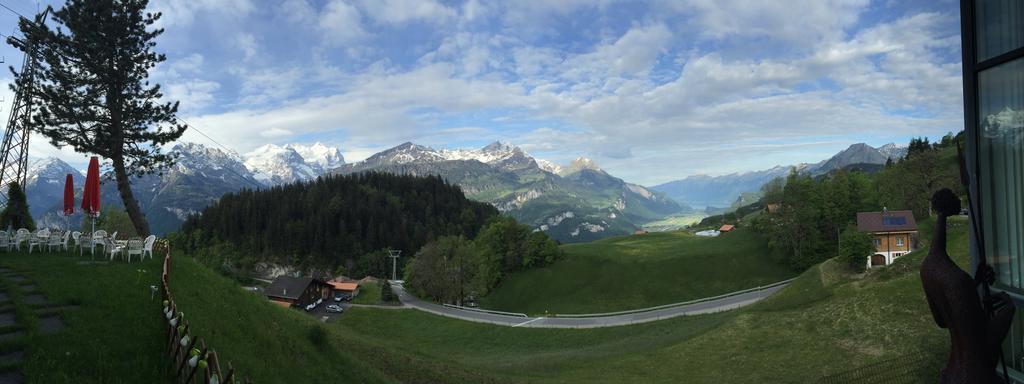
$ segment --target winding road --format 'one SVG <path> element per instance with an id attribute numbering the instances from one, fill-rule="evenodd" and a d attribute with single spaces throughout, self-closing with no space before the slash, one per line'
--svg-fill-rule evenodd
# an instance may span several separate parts
<path id="1" fill-rule="evenodd" d="M 788 285 L 788 282 L 766 288 L 691 304 L 627 314 L 612 314 L 590 317 L 525 317 L 449 307 L 435 304 L 421 300 L 407 293 L 399 283 L 392 286 L 404 306 L 409 307 L 437 315 L 469 321 L 514 327 L 547 328 L 593 328 L 619 326 L 649 322 L 683 316 L 719 312 L 746 306 L 769 296 Z"/>

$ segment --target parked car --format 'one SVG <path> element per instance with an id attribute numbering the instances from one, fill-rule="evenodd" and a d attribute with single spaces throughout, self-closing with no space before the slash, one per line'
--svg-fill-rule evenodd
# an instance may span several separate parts
<path id="1" fill-rule="evenodd" d="M 341 305 L 331 304 L 326 307 L 326 311 L 329 313 L 341 313 L 345 310 L 344 309 Z"/>
<path id="2" fill-rule="evenodd" d="M 343 292 L 336 292 L 334 295 L 334 302 L 350 301 L 352 296 L 348 294 Z"/>

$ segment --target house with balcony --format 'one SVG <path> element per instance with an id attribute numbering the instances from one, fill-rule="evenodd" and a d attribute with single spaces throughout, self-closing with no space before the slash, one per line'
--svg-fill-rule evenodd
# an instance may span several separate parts
<path id="1" fill-rule="evenodd" d="M 914 250 L 917 242 L 918 228 L 912 212 L 908 210 L 896 211 L 884 210 L 880 212 L 861 212 L 857 214 L 857 230 L 871 234 L 873 239 L 874 252 L 867 256 L 867 267 L 876 267 L 890 265 L 898 258 Z"/>

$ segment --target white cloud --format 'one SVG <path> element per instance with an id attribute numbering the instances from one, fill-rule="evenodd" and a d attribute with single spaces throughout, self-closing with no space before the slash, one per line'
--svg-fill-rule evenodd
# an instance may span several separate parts
<path id="1" fill-rule="evenodd" d="M 244 107 L 263 105 L 270 102 L 279 102 L 295 95 L 301 86 L 304 74 L 301 68 L 294 67 L 286 68 L 268 68 L 252 70 L 244 67 L 232 68 L 232 72 L 238 75 L 241 80 L 241 86 L 239 93 L 238 105 Z"/>
<path id="2" fill-rule="evenodd" d="M 433 0 L 363 0 L 361 5 L 369 17 L 378 22 L 390 24 L 400 24 L 412 21 L 423 21 L 433 23 L 442 23 L 455 17 L 458 13 L 453 9 Z"/>
<path id="3" fill-rule="evenodd" d="M 860 14 L 869 4 L 869 0 L 791 0 L 774 2 L 770 1 L 724 0 L 669 0 L 661 3 L 666 8 L 692 15 L 698 31 L 706 37 L 715 39 L 748 38 L 760 38 L 798 44 L 805 47 L 812 46 L 822 40 L 836 40 L 844 37 L 844 31 L 856 22 Z"/>
<path id="4" fill-rule="evenodd" d="M 312 23 L 316 18 L 316 9 L 306 0 L 284 0 L 278 7 L 278 13 L 283 15 L 285 19 L 294 24 Z"/>
<path id="5" fill-rule="evenodd" d="M 163 13 L 159 23 L 161 27 L 173 26 L 178 27 L 187 27 L 193 24 L 197 16 L 206 14 L 213 18 L 226 18 L 239 19 L 248 15 L 257 9 L 256 5 L 250 0 L 190 0 L 186 1 L 176 0 L 154 0 L 150 5 L 151 9 Z"/>
<path id="6" fill-rule="evenodd" d="M 250 60 L 256 56 L 257 52 L 257 45 L 256 38 L 252 34 L 243 32 L 236 35 L 235 39 L 236 45 L 239 49 L 243 52 L 245 60 Z"/>
<path id="7" fill-rule="evenodd" d="M 612 1 L 522 1 L 503 3 L 470 1 L 448 6 L 435 2 L 328 0 L 318 14 L 309 0 L 287 0 L 278 8 L 282 23 L 320 35 L 323 44 L 313 43 L 310 56 L 271 64 L 235 63 L 224 66 L 238 83 L 221 80 L 225 90 L 202 88 L 201 69 L 217 58 L 214 54 L 187 56 L 167 66 L 166 73 L 184 76 L 171 84 L 194 101 L 223 100 L 222 114 L 193 110 L 193 122 L 242 151 L 282 138 L 329 137 L 359 151 L 379 150 L 407 140 L 433 145 L 502 138 L 557 160 L 587 155 L 632 181 L 651 182 L 698 172 L 708 165 L 700 160 L 717 151 L 730 154 L 708 171 L 721 172 L 759 165 L 748 158 L 753 154 L 785 160 L 810 161 L 857 135 L 866 138 L 894 138 L 953 130 L 961 125 L 959 46 L 955 13 L 920 13 L 880 21 L 859 19 L 868 3 L 862 0 L 797 0 L 779 3 L 696 0 L 656 3 L 642 15 L 617 13 L 619 5 Z M 242 38 L 234 44 L 251 58 L 271 55 L 278 40 L 248 29 L 250 52 Z M 408 23 L 424 23 L 431 33 L 414 36 L 400 35 L 424 26 L 402 27 Z M 636 164 L 654 161 L 672 166 L 637 169 Z M 790 141 L 804 146 L 786 147 L 765 141 Z M 509 118 L 497 120 L 490 112 Z"/>
<path id="8" fill-rule="evenodd" d="M 342 0 L 330 0 L 324 7 L 318 21 L 318 25 L 323 33 L 326 41 L 337 44 L 342 44 L 361 39 L 367 36 L 368 34 L 362 25 L 362 18 L 358 9 Z"/>
<path id="9" fill-rule="evenodd" d="M 293 132 L 289 130 L 275 127 L 276 128 L 269 128 L 260 132 L 260 136 L 266 138 L 270 139 L 274 139 L 293 135 Z"/>
<path id="10" fill-rule="evenodd" d="M 612 43 L 599 46 L 592 53 L 578 56 L 568 65 L 579 70 L 586 69 L 589 75 L 595 71 L 607 71 L 607 75 L 615 76 L 643 74 L 650 70 L 660 55 L 664 55 L 673 35 L 665 25 L 661 23 L 642 27 L 634 27 Z"/>
<path id="11" fill-rule="evenodd" d="M 207 106 L 215 100 L 215 92 L 220 89 L 220 84 L 216 82 L 196 79 L 182 82 L 172 82 L 165 85 L 165 99 L 172 101 L 180 101 L 179 111 L 186 113 L 193 111 L 200 110 Z"/>

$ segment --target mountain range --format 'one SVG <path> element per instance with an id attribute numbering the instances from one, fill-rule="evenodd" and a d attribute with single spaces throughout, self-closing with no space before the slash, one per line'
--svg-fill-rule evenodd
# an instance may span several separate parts
<path id="1" fill-rule="evenodd" d="M 766 170 L 728 174 L 719 176 L 695 175 L 651 187 L 652 190 L 658 191 L 675 200 L 712 211 L 716 208 L 730 207 L 743 193 L 758 192 L 762 185 L 775 178 L 787 176 L 792 170 L 809 173 L 813 176 L 822 175 L 838 169 L 855 168 L 866 170 L 877 169 L 879 165 L 884 165 L 888 159 L 898 160 L 906 155 L 907 147 L 891 143 L 875 148 L 862 142 L 852 145 L 828 159 L 812 164 L 807 163 L 785 166 L 777 166 Z"/>
<path id="2" fill-rule="evenodd" d="M 855 144 L 832 157 L 815 164 L 780 166 L 765 170 L 717 176 L 696 175 L 650 188 L 626 182 L 607 173 L 592 160 L 582 157 L 563 165 L 535 158 L 517 146 L 496 142 L 479 149 L 436 149 L 411 143 L 405 143 L 378 153 L 360 162 L 346 163 L 339 149 L 319 143 L 311 145 L 266 145 L 243 155 L 191 143 L 177 144 L 169 151 L 179 155 L 179 162 L 161 173 L 146 175 L 133 180 L 133 190 L 155 233 L 167 233 L 175 230 L 187 216 L 200 211 L 226 193 L 246 188 L 261 188 L 315 178 L 328 173 L 344 174 L 371 171 L 419 175 L 437 175 L 460 187 L 470 199 L 488 202 L 512 217 L 563 242 L 578 242 L 631 233 L 644 224 L 673 214 L 693 212 L 692 207 L 728 207 L 741 196 L 748 196 L 773 178 L 786 176 L 792 169 L 817 175 L 841 168 L 878 166 L 890 158 L 902 158 L 907 148 L 891 144 L 876 148 L 863 144 Z M 62 225 L 81 222 L 80 214 L 65 219 L 60 213 L 65 175 L 72 174 L 79 189 L 84 181 L 84 173 L 56 158 L 31 160 L 26 188 L 32 214 L 41 225 Z M 121 202 L 110 174 L 105 174 L 101 193 L 105 205 L 119 207 Z"/>
<path id="3" fill-rule="evenodd" d="M 147 218 L 153 232 L 162 234 L 176 230 L 188 215 L 198 212 L 224 194 L 246 188 L 262 188 L 285 183 L 316 178 L 329 169 L 345 163 L 339 150 L 320 143 L 311 146 L 291 145 L 282 146 L 268 145 L 247 154 L 243 158 L 236 154 L 194 143 L 176 144 L 169 152 L 179 155 L 176 164 L 160 173 L 141 176 L 132 180 L 134 194 Z M 76 225 L 83 219 L 80 213 L 66 218 L 61 214 L 65 177 L 69 173 L 75 179 L 76 191 L 79 195 L 85 178 L 84 174 L 59 158 L 34 159 L 30 164 L 26 189 L 31 213 L 39 225 Z M 111 173 L 102 175 L 101 198 L 104 205 L 123 207 Z"/>
<path id="4" fill-rule="evenodd" d="M 563 167 L 534 158 L 520 148 L 506 143 L 496 142 L 479 149 L 461 150 L 436 149 L 407 142 L 376 154 L 362 161 L 343 165 L 332 172 L 346 174 L 371 171 L 418 175 L 437 175 L 462 188 L 469 198 L 490 203 L 503 212 L 563 242 L 587 241 L 610 236 L 632 233 L 644 223 L 675 213 L 691 211 L 688 207 L 642 186 L 626 182 L 607 173 L 591 160 L 582 157 Z"/>

